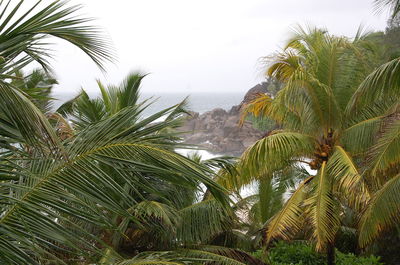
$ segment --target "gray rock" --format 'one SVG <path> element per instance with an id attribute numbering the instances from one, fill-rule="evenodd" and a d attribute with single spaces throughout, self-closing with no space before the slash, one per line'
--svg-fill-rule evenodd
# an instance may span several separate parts
<path id="1" fill-rule="evenodd" d="M 265 86 L 263 85 L 257 85 L 248 91 L 244 97 L 240 105 L 233 106 L 228 112 L 220 107 L 201 114 L 194 112 L 188 116 L 185 123 L 180 129 L 181 131 L 188 132 L 184 136 L 185 143 L 199 145 L 210 152 L 229 155 L 240 155 L 250 146 L 259 139 L 263 137 L 265 133 L 254 128 L 250 122 L 246 122 L 241 126 L 239 126 L 242 105 L 251 101 L 258 93 L 266 93 Z"/>

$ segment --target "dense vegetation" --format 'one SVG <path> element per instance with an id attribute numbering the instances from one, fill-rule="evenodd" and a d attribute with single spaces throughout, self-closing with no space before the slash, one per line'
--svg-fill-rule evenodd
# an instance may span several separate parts
<path id="1" fill-rule="evenodd" d="M 267 256 L 262 249 L 252 254 L 259 258 L 272 265 L 281 265 L 285 264 L 302 265 L 322 265 L 326 264 L 326 260 L 324 256 L 320 253 L 315 252 L 314 247 L 304 242 L 287 243 L 282 241 L 280 241 L 271 248 Z M 336 255 L 337 265 L 378 265 L 382 264 L 379 257 L 376 257 L 372 255 L 368 257 L 363 257 L 357 256 L 351 253 L 342 253 L 337 250 Z"/>
<path id="2" fill-rule="evenodd" d="M 192 148 L 183 144 L 177 130 L 187 112 L 186 101 L 146 117 L 142 114 L 152 100 L 139 101 L 139 93 L 144 73 L 131 73 L 118 85 L 105 85 L 98 81 L 99 96 L 91 99 L 84 90 L 56 110 L 52 109 L 51 89 L 56 82 L 51 73 L 48 38 L 59 38 L 71 43 L 83 51 L 101 68 L 114 58 L 108 42 L 99 29 L 90 25 L 91 20 L 77 16 L 78 6 L 70 6 L 62 1 L 56 1 L 47 6 L 35 5 L 23 12 L 24 1 L 0 4 L 0 264 L 269 264 L 370 264 L 393 263 L 398 260 L 400 203 L 400 118 L 399 111 L 400 63 L 399 1 L 375 1 L 382 7 L 389 6 L 394 13 L 386 32 L 370 33 L 358 32 L 354 38 L 338 37 L 318 28 L 298 29 L 283 50 L 269 57 L 266 74 L 269 93 L 260 95 L 245 107 L 243 118 L 250 114 L 255 123 L 267 131 L 266 136 L 255 143 L 238 159 L 226 157 L 204 160 L 196 155 L 186 157 L 174 151 L 180 148 Z M 25 74 L 24 68 L 35 61 L 41 68 Z M 240 192 L 249 185 L 257 191 L 246 197 Z"/>

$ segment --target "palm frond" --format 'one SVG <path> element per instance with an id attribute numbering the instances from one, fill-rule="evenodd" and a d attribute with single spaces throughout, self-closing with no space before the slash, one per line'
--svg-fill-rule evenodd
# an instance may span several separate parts
<path id="1" fill-rule="evenodd" d="M 365 78 L 356 91 L 353 95 L 349 103 L 347 111 L 350 112 L 361 108 L 367 106 L 375 101 L 383 100 L 398 97 L 398 93 L 400 84 L 400 59 L 397 58 L 380 66 Z"/>
<path id="2" fill-rule="evenodd" d="M 347 150 L 353 154 L 362 154 L 366 152 L 374 143 L 376 139 L 376 136 L 380 129 L 384 116 L 376 116 L 369 119 L 364 120 L 353 125 L 349 127 L 343 131 L 340 140 L 346 150 Z"/>
<path id="3" fill-rule="evenodd" d="M 272 99 L 266 94 L 259 94 L 254 100 L 249 103 L 245 105 L 241 115 L 240 124 L 243 124 L 246 119 L 250 113 L 256 117 L 261 116 L 269 116 L 269 107 L 272 101 Z"/>
<path id="4" fill-rule="evenodd" d="M 67 146 L 66 151 L 69 155 L 68 159 L 43 158 L 32 161 L 30 167 L 21 173 L 24 180 L 17 183 L 2 182 L 0 187 L 9 193 L 2 195 L 2 215 L 0 219 L 0 226 L 6 239 L 0 242 L 0 247 L 7 257 L 20 257 L 29 261 L 39 256 L 48 256 L 56 246 L 61 251 L 71 251 L 84 256 L 83 250 L 93 248 L 92 242 L 98 241 L 79 226 L 75 219 L 91 223 L 104 228 L 113 228 L 109 213 L 128 218 L 134 218 L 127 210 L 135 204 L 135 198 L 126 192 L 125 186 L 139 187 L 146 183 L 145 174 L 149 174 L 182 187 L 196 185 L 201 181 L 223 205 L 228 203 L 222 188 L 210 178 L 211 172 L 205 173 L 208 169 L 169 149 L 160 140 L 166 137 L 162 135 L 147 137 L 139 137 L 143 131 L 135 135 L 133 131 L 124 135 L 115 136 L 115 132 L 127 125 L 129 118 L 136 110 L 128 108 L 123 111 L 82 131 Z M 127 174 L 120 174 L 121 182 L 99 165 L 108 165 Z M 82 234 L 92 239 L 87 242 L 81 242 Z M 144 128 L 150 132 L 153 128 Z M 33 246 L 36 253 L 31 253 Z M 1 168 L 6 171 L 11 169 Z"/>
<path id="5" fill-rule="evenodd" d="M 386 126 L 380 136 L 376 143 L 370 150 L 370 154 L 368 160 L 368 166 L 373 177 L 383 172 L 391 167 L 396 165 L 400 160 L 400 155 L 398 151 L 400 148 L 400 120 L 395 120 Z"/>
<path id="6" fill-rule="evenodd" d="M 340 146 L 335 146 L 332 154 L 330 158 L 327 163 L 327 171 L 331 178 L 334 184 L 334 188 L 342 194 L 349 202 L 353 209 L 362 209 L 368 201 L 370 196 L 365 182 L 351 156 Z"/>
<path id="7" fill-rule="evenodd" d="M 232 225 L 233 216 L 231 211 L 227 209 L 220 203 L 214 199 L 209 199 L 194 204 L 179 210 L 180 215 L 182 219 L 182 222 L 178 229 L 178 238 L 187 244 L 190 243 L 192 244 L 198 242 L 207 242 L 220 233 L 229 229 Z"/>
<path id="8" fill-rule="evenodd" d="M 138 105 L 139 95 L 139 90 L 141 85 L 142 79 L 147 75 L 137 72 L 136 73 L 132 73 L 128 74 L 124 81 L 121 83 L 117 90 L 117 96 L 118 102 L 112 101 L 110 103 L 118 106 L 118 108 L 111 111 L 111 113 L 115 113 L 117 111 L 121 110 L 126 107 L 131 106 Z M 109 98 L 113 99 L 113 97 Z"/>
<path id="9" fill-rule="evenodd" d="M 306 179 L 298 186 L 296 190 L 287 201 L 284 205 L 282 209 L 267 223 L 267 227 L 266 238 L 267 243 L 271 241 L 272 239 L 281 238 L 285 240 L 290 240 L 301 229 L 302 225 L 302 216 L 303 212 L 302 205 L 303 201 L 306 197 L 307 192 L 306 191 L 310 181 L 315 177 L 311 176 Z"/>
<path id="10" fill-rule="evenodd" d="M 41 8 L 37 11 L 40 1 L 36 1 L 36 4 L 25 13 L 19 13 L 20 9 L 24 1 L 21 1 L 10 10 L 8 10 L 9 4 L 1 4 L 0 8 L 3 15 L 2 22 L 0 26 L 2 43 L 2 48 L 0 55 L 6 59 L 5 64 L 11 64 L 15 68 L 19 69 L 27 62 L 22 62 L 18 64 L 14 61 L 17 56 L 21 54 L 25 54 L 28 62 L 32 60 L 36 61 L 46 69 L 49 69 L 48 59 L 51 58 L 45 39 L 48 37 L 55 37 L 66 41 L 76 46 L 90 57 L 100 68 L 104 69 L 104 62 L 113 60 L 113 56 L 110 49 L 109 41 L 103 37 L 99 28 L 89 25 L 90 19 L 77 17 L 76 13 L 82 6 L 67 6 L 67 1 L 54 1 L 46 6 Z"/>
<path id="11" fill-rule="evenodd" d="M 391 179 L 378 191 L 372 196 L 371 200 L 361 218 L 360 225 L 359 243 L 363 248 L 370 243 L 380 235 L 384 230 L 394 226 L 398 223 L 400 214 L 400 196 L 399 192 L 400 188 L 400 174 Z"/>
<path id="12" fill-rule="evenodd" d="M 4 121 L 8 123 L 12 127 L 17 129 L 16 136 L 21 135 L 25 143 L 42 148 L 44 152 L 55 152 L 58 156 L 62 149 L 54 132 L 46 118 L 38 108 L 27 98 L 23 92 L 7 83 L 0 81 L 0 108 Z M 12 137 L 12 135 L 8 135 L 8 137 Z"/>
<path id="13" fill-rule="evenodd" d="M 182 117 L 182 115 L 190 115 L 189 110 L 188 112 L 189 103 L 189 99 L 187 96 L 186 98 L 176 105 L 176 106 L 175 110 L 168 115 L 165 120 L 177 119 L 178 118 Z"/>
<path id="14" fill-rule="evenodd" d="M 376 11 L 378 11 L 378 12 L 386 8 L 389 8 L 391 14 L 393 19 L 400 11 L 400 1 L 398 0 L 375 0 L 374 3 Z"/>
<path id="15" fill-rule="evenodd" d="M 48 60 L 51 56 L 45 41 L 46 37 L 54 37 L 68 41 L 86 53 L 97 64 L 102 68 L 105 61 L 112 60 L 109 45 L 96 27 L 88 25 L 89 19 L 74 17 L 81 6 L 66 7 L 66 1 L 55 1 L 35 12 L 40 2 L 38 1 L 24 13 L 20 13 L 24 1 L 20 1 L 13 6 L 8 2 L 0 2 L 0 10 L 1 14 L 0 29 L 1 48 L 0 55 L 2 59 L 0 63 L 1 81 L 0 87 L 1 91 L 1 110 L 7 117 L 7 121 L 20 131 L 15 135 L 21 135 L 27 144 L 44 147 L 59 153 L 61 149 L 54 134 L 45 118 L 40 112 L 27 98 L 21 90 L 9 84 L 5 80 L 34 60 L 42 65 L 45 69 L 49 69 Z"/>
<path id="16" fill-rule="evenodd" d="M 153 201 L 143 201 L 134 206 L 130 210 L 133 216 L 137 218 L 142 224 L 146 224 L 152 226 L 152 227 L 156 226 L 160 226 L 159 230 L 166 230 L 170 233 L 173 233 L 175 228 L 180 222 L 179 217 L 175 209 L 165 204 L 159 202 Z"/>
<path id="17" fill-rule="evenodd" d="M 46 113 L 50 111 L 52 104 L 51 100 L 54 99 L 50 96 L 51 94 L 53 85 L 58 84 L 56 79 L 52 76 L 41 69 L 35 69 L 25 76 L 22 71 L 16 71 L 14 80 L 12 78 L 11 84 L 25 93 L 30 100 L 43 112 Z"/>
<path id="18" fill-rule="evenodd" d="M 306 157 L 312 153 L 316 145 L 316 141 L 312 136 L 294 132 L 281 131 L 283 132 L 277 132 L 257 141 L 257 142 L 247 149 L 240 159 L 238 169 L 241 176 L 249 178 L 249 182 L 261 174 L 273 173 L 274 171 L 282 169 L 289 165 L 291 159 L 302 157 Z"/>
<path id="19" fill-rule="evenodd" d="M 334 242 L 336 234 L 339 228 L 340 222 L 337 208 L 338 204 L 333 196 L 332 187 L 333 182 L 327 172 L 326 162 L 323 162 L 322 166 L 314 180 L 314 186 L 313 196 L 309 198 L 310 210 L 310 221 L 314 228 L 313 236 L 316 240 L 316 249 L 321 250 L 325 249 L 327 244 L 331 244 Z"/>

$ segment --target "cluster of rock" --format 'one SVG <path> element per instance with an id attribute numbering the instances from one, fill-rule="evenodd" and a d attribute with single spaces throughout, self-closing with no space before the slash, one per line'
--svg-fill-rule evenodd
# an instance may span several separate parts
<path id="1" fill-rule="evenodd" d="M 181 127 L 181 131 L 185 132 L 184 137 L 185 143 L 198 145 L 210 152 L 217 154 L 221 154 L 237 156 L 241 155 L 245 149 L 254 143 L 254 142 L 263 137 L 264 133 L 261 131 L 254 128 L 251 123 L 247 121 L 240 125 L 239 124 L 241 114 L 240 110 L 243 105 L 253 99 L 256 94 L 261 93 L 265 93 L 265 88 L 261 85 L 257 85 L 248 91 L 240 105 L 234 106 L 228 111 L 218 108 L 201 114 L 194 112 L 187 117 L 185 124 Z"/>

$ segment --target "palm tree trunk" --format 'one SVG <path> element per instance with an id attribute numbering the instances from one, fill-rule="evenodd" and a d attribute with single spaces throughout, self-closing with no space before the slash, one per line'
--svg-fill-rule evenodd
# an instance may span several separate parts
<path id="1" fill-rule="evenodd" d="M 334 244 L 332 243 L 328 243 L 327 248 L 327 265 L 335 265 L 335 251 Z"/>

